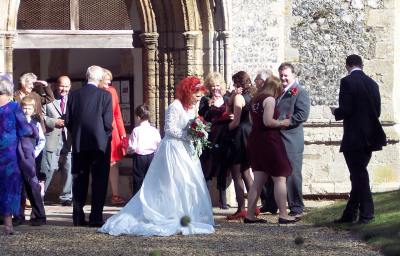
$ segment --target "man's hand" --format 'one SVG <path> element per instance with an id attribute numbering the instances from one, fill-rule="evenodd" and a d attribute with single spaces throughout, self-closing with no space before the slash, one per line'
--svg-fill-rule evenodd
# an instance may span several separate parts
<path id="1" fill-rule="evenodd" d="M 55 124 L 56 127 L 58 128 L 62 128 L 66 125 L 65 124 L 63 119 L 56 119 Z"/>
<path id="2" fill-rule="evenodd" d="M 48 85 L 48 83 L 46 81 L 42 80 L 38 80 L 35 82 L 40 83 L 45 87 L 49 86 Z"/>
<path id="3" fill-rule="evenodd" d="M 334 114 L 334 113 L 337 108 L 336 107 L 332 107 L 331 105 L 330 109 L 333 116 Z"/>

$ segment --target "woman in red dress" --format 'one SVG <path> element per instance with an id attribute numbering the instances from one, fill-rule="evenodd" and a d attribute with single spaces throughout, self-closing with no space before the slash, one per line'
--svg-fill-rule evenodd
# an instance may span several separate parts
<path id="1" fill-rule="evenodd" d="M 272 76 L 266 80 L 266 81 L 253 98 L 250 105 L 250 114 L 253 125 L 252 130 L 248 138 L 247 151 L 254 176 L 254 182 L 248 194 L 248 211 L 244 221 L 246 223 L 267 222 L 263 219 L 259 219 L 255 218 L 256 203 L 260 195 L 261 190 L 270 175 L 274 183 L 274 192 L 275 198 L 279 211 L 279 224 L 288 224 L 296 222 L 299 219 L 288 216 L 286 208 L 287 201 L 286 178 L 291 174 L 292 170 L 279 129 L 286 129 L 290 124 L 290 119 L 277 120 L 279 116 L 279 112 L 275 108 L 277 99 L 282 93 L 283 89 L 279 78 Z"/>
<path id="2" fill-rule="evenodd" d="M 100 88 L 105 90 L 111 93 L 112 99 L 113 122 L 112 124 L 113 130 L 112 130 L 111 153 L 111 158 L 109 178 L 111 187 L 112 195 L 111 200 L 111 204 L 115 205 L 119 205 L 123 204 L 127 201 L 119 195 L 119 171 L 118 167 L 117 162 L 123 158 L 125 154 L 126 133 L 121 112 L 119 104 L 119 99 L 118 94 L 115 88 L 111 84 L 112 79 L 112 75 L 111 71 L 103 68 L 104 74 L 103 79 L 99 85 Z"/>

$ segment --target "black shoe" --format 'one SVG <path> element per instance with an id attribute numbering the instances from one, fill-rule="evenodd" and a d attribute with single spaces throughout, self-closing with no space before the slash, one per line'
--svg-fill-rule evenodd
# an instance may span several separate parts
<path id="1" fill-rule="evenodd" d="M 61 201 L 61 205 L 64 206 L 71 206 L 72 204 L 72 200 L 64 200 L 66 201 Z"/>
<path id="2" fill-rule="evenodd" d="M 104 222 L 102 221 L 100 222 L 89 222 L 89 227 L 102 227 L 104 224 Z"/>
<path id="3" fill-rule="evenodd" d="M 30 222 L 32 226 L 38 226 L 45 225 L 46 223 L 46 219 L 44 218 L 33 218 L 35 219 L 31 219 Z"/>
<path id="4" fill-rule="evenodd" d="M 21 225 L 25 223 L 25 219 L 23 218 L 12 218 L 12 222 L 13 226 L 17 226 Z"/>
<path id="5" fill-rule="evenodd" d="M 348 218 L 342 217 L 333 221 L 334 224 L 344 224 L 349 223 L 353 224 L 356 223 L 356 219 L 354 218 Z"/>
<path id="6" fill-rule="evenodd" d="M 356 222 L 354 224 L 358 225 L 362 225 L 371 223 L 373 220 L 373 218 L 369 219 L 362 218 L 360 219 Z"/>
<path id="7" fill-rule="evenodd" d="M 86 215 L 82 214 L 82 215 L 77 214 L 75 215 L 73 215 L 73 225 L 76 226 L 88 226 L 88 222 L 86 221 L 84 216 Z"/>
<path id="8" fill-rule="evenodd" d="M 225 210 L 230 209 L 230 205 L 228 204 L 222 204 L 221 206 L 220 204 L 220 209 L 221 209 Z"/>
<path id="9" fill-rule="evenodd" d="M 298 212 L 290 211 L 288 215 L 294 217 L 301 217 L 303 213 L 302 212 Z"/>
<path id="10" fill-rule="evenodd" d="M 268 213 L 268 212 L 272 214 L 273 215 L 277 214 L 278 209 L 277 211 L 277 209 L 273 209 L 268 207 L 263 206 L 260 208 L 260 212 L 263 213 Z"/>
<path id="11" fill-rule="evenodd" d="M 267 220 L 262 219 L 258 218 L 256 218 L 253 220 L 246 218 L 244 218 L 244 223 L 249 223 L 247 224 L 256 223 L 267 223 Z"/>
<path id="12" fill-rule="evenodd" d="M 302 218 L 296 217 L 294 218 L 296 219 L 289 220 L 291 219 L 286 219 L 279 217 L 278 222 L 281 225 L 293 224 L 299 221 Z"/>

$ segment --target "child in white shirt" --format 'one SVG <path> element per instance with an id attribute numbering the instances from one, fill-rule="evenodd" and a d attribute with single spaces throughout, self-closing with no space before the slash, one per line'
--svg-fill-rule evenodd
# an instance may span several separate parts
<path id="1" fill-rule="evenodd" d="M 135 110 L 135 116 L 138 118 L 139 124 L 138 126 L 134 128 L 129 138 L 128 146 L 127 151 L 128 154 L 133 154 L 133 195 L 135 195 L 142 185 L 145 176 L 152 160 L 155 152 L 161 140 L 160 132 L 154 127 L 150 125 L 149 120 L 149 108 L 145 105 L 139 105 Z"/>

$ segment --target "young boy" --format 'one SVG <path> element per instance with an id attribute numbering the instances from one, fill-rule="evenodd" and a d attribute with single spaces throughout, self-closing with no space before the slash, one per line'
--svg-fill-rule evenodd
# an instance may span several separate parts
<path id="1" fill-rule="evenodd" d="M 133 154 L 133 196 L 137 193 L 141 187 L 145 176 L 152 160 L 155 152 L 161 140 L 160 132 L 154 127 L 150 125 L 149 120 L 149 108 L 145 105 L 139 105 L 135 110 L 135 114 L 138 120 L 139 125 L 133 129 L 129 139 L 127 151 L 128 154 Z"/>
<path id="2" fill-rule="evenodd" d="M 45 137 L 40 122 L 40 118 L 38 118 L 34 115 L 35 101 L 31 96 L 25 96 L 21 101 L 21 107 L 29 123 L 33 124 L 38 128 L 39 139 L 28 139 L 29 141 L 24 145 L 31 143 L 31 149 L 24 148 L 28 152 L 23 152 L 29 156 L 29 152 L 33 151 L 35 159 L 32 159 L 30 165 L 25 165 L 25 167 L 20 169 L 23 175 L 24 187 L 32 208 L 31 223 L 34 226 L 38 226 L 46 223 L 46 217 L 43 203 L 44 179 L 38 180 L 37 174 L 36 172 L 38 163 L 34 160 L 39 156 L 45 145 Z M 21 211 L 19 216 L 14 216 L 14 224 L 22 224 L 25 219 L 24 211 L 25 209 L 25 193 L 22 193 L 21 202 Z M 29 157 L 24 160 L 29 161 Z"/>

